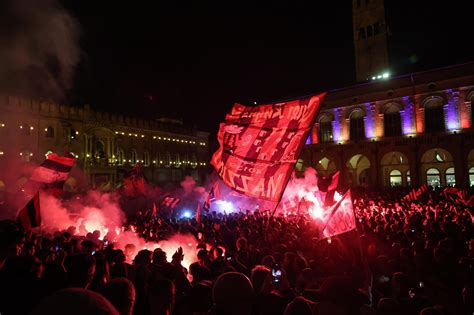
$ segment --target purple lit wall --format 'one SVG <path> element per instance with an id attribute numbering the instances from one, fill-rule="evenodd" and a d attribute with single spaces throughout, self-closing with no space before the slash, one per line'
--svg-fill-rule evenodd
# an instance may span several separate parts
<path id="1" fill-rule="evenodd" d="M 413 127 L 414 125 L 412 120 L 413 114 L 413 105 L 409 98 L 410 97 L 403 97 L 404 102 L 405 106 L 405 109 L 400 111 L 402 127 L 402 132 L 404 135 L 408 135 L 416 133 Z"/>
<path id="2" fill-rule="evenodd" d="M 366 116 L 364 117 L 365 133 L 367 139 L 370 139 L 375 137 L 375 124 L 372 110 L 371 109 L 371 104 L 369 103 L 365 103 L 366 112 Z"/>
<path id="3" fill-rule="evenodd" d="M 309 145 L 312 144 L 311 134 L 310 134 L 307 139 L 305 143 L 305 145 Z"/>
<path id="4" fill-rule="evenodd" d="M 448 103 L 448 104 L 444 105 L 444 110 L 446 119 L 447 127 L 448 130 L 453 130 L 460 129 L 459 124 L 459 122 L 456 109 L 456 104 L 457 98 L 451 97 L 450 96 Z"/>
<path id="5" fill-rule="evenodd" d="M 334 119 L 332 122 L 333 134 L 333 138 L 335 142 L 341 141 L 342 139 L 342 131 L 341 133 L 342 127 L 340 121 L 340 109 L 335 109 L 334 112 Z"/>

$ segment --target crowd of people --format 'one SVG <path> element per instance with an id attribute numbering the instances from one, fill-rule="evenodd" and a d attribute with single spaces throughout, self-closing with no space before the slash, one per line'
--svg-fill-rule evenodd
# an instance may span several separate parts
<path id="1" fill-rule="evenodd" d="M 25 233 L 20 231 L 14 221 L 0 221 L 0 314 L 158 314 L 175 315 L 222 314 L 286 314 L 334 314 L 421 315 L 474 314 L 474 230 L 470 208 L 440 194 L 433 198 L 416 201 L 404 201 L 394 190 L 381 193 L 361 193 L 352 195 L 358 229 L 330 238 L 320 238 L 318 228 L 311 217 L 302 213 L 272 216 L 269 212 L 241 212 L 233 214 L 203 213 L 199 222 L 194 219 L 161 219 L 142 214 L 129 221 L 128 226 L 145 238 L 152 240 L 164 239 L 178 233 L 192 233 L 199 241 L 197 254 L 189 268 L 183 267 L 183 249 L 178 247 L 171 258 L 160 247 L 153 251 L 136 248 L 132 243 L 120 249 L 96 232 L 78 236 L 73 229 L 47 234 L 36 231 Z"/>

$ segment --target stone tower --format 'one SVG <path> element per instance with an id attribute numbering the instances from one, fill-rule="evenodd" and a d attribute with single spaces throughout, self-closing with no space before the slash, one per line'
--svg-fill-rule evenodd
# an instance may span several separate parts
<path id="1" fill-rule="evenodd" d="M 352 0 L 353 12 L 353 34 L 355 50 L 356 77 L 358 81 L 363 81 L 388 71 L 389 69 L 387 45 L 387 28 L 385 20 L 384 0 Z"/>

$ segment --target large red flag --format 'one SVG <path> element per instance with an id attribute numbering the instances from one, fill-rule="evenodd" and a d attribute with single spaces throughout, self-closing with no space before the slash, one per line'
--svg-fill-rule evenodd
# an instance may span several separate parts
<path id="1" fill-rule="evenodd" d="M 325 92 L 316 96 L 284 103 L 273 104 L 251 107 L 235 104 L 223 123 L 221 123 L 218 134 L 219 148 L 213 155 L 211 162 L 217 172 L 224 182 L 230 187 L 245 195 L 271 201 L 278 201 L 280 198 L 310 131 L 315 117 L 325 96 Z"/>
<path id="2" fill-rule="evenodd" d="M 348 190 L 340 200 L 330 208 L 328 216 L 325 221 L 325 224 L 321 232 L 322 237 L 330 237 L 350 231 L 356 228 L 355 218 L 350 190 Z"/>

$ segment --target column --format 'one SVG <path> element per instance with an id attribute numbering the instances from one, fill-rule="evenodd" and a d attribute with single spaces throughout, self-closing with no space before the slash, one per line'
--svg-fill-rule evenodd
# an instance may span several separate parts
<path id="1" fill-rule="evenodd" d="M 416 133 L 419 134 L 423 133 L 425 129 L 424 118 L 424 110 L 423 106 L 419 103 L 419 97 L 416 97 L 415 100 L 414 108 L 415 118 Z"/>

